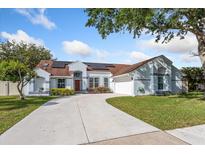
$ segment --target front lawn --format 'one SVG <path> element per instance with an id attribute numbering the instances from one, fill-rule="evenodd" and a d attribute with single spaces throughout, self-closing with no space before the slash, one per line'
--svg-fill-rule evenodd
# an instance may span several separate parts
<path id="1" fill-rule="evenodd" d="M 192 126 L 194 125 L 205 124 L 205 100 L 201 100 L 202 94 L 200 93 L 190 93 L 186 95 L 159 96 L 139 96 L 133 97 L 129 96 L 123 97 L 119 97 L 111 98 L 107 99 L 107 102 L 113 106 L 127 113 L 148 123 L 163 130 L 167 130 L 172 129 L 183 127 Z"/>
<path id="2" fill-rule="evenodd" d="M 0 96 L 0 134 L 1 134 L 9 128 L 11 127 L 26 116 L 34 110 L 36 109 L 44 103 L 56 97 L 28 97 L 24 100 L 19 100 L 19 97 L 17 96 Z"/>

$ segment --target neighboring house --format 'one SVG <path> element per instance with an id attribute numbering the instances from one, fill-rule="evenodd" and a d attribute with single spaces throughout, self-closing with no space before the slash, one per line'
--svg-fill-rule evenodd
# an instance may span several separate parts
<path id="1" fill-rule="evenodd" d="M 76 61 L 65 61 L 43 60 L 38 64 L 35 70 L 37 74 L 37 77 L 31 80 L 29 84 L 24 89 L 24 94 L 29 95 L 49 94 L 50 88 L 72 88 L 76 91 L 87 91 L 90 89 L 101 86 L 108 87 L 115 93 L 126 94 L 134 96 L 135 95 L 142 95 L 157 94 L 163 92 L 169 92 L 176 93 L 180 92 L 187 91 L 187 89 L 184 85 L 182 74 L 179 69 L 173 66 L 171 61 L 166 57 L 162 55 L 156 57 L 131 65 L 124 64 L 96 63 Z"/>

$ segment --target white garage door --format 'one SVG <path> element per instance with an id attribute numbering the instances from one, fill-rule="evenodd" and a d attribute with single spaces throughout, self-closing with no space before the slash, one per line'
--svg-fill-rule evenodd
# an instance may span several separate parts
<path id="1" fill-rule="evenodd" d="M 126 82 L 115 82 L 114 85 L 114 92 L 119 94 L 134 95 L 133 92 L 133 85 L 134 87 L 133 81 L 130 81 Z"/>

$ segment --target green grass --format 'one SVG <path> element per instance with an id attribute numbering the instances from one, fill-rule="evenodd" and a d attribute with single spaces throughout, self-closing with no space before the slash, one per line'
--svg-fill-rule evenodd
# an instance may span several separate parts
<path id="1" fill-rule="evenodd" d="M 36 109 L 44 103 L 56 97 L 28 97 L 24 100 L 19 100 L 19 97 L 17 96 L 0 96 L 0 134 L 1 134 L 5 131 L 11 127 L 26 116 L 34 110 Z"/>
<path id="2" fill-rule="evenodd" d="M 123 97 L 119 97 L 111 98 L 107 99 L 107 102 L 113 106 L 127 113 L 148 123 L 163 130 L 166 130 L 178 128 L 190 126 L 201 124 L 205 124 L 205 100 L 202 99 L 202 94 L 200 93 L 190 93 L 186 95 L 159 96 L 139 96 L 133 97 L 129 96 Z"/>

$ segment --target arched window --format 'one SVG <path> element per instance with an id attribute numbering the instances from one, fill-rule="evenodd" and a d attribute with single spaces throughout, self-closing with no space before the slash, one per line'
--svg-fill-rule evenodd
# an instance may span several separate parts
<path id="1" fill-rule="evenodd" d="M 78 71 L 74 72 L 74 78 L 82 78 L 82 72 L 81 71 Z"/>
<path id="2" fill-rule="evenodd" d="M 164 75 L 166 70 L 164 67 L 159 67 L 158 70 L 158 75 Z"/>

